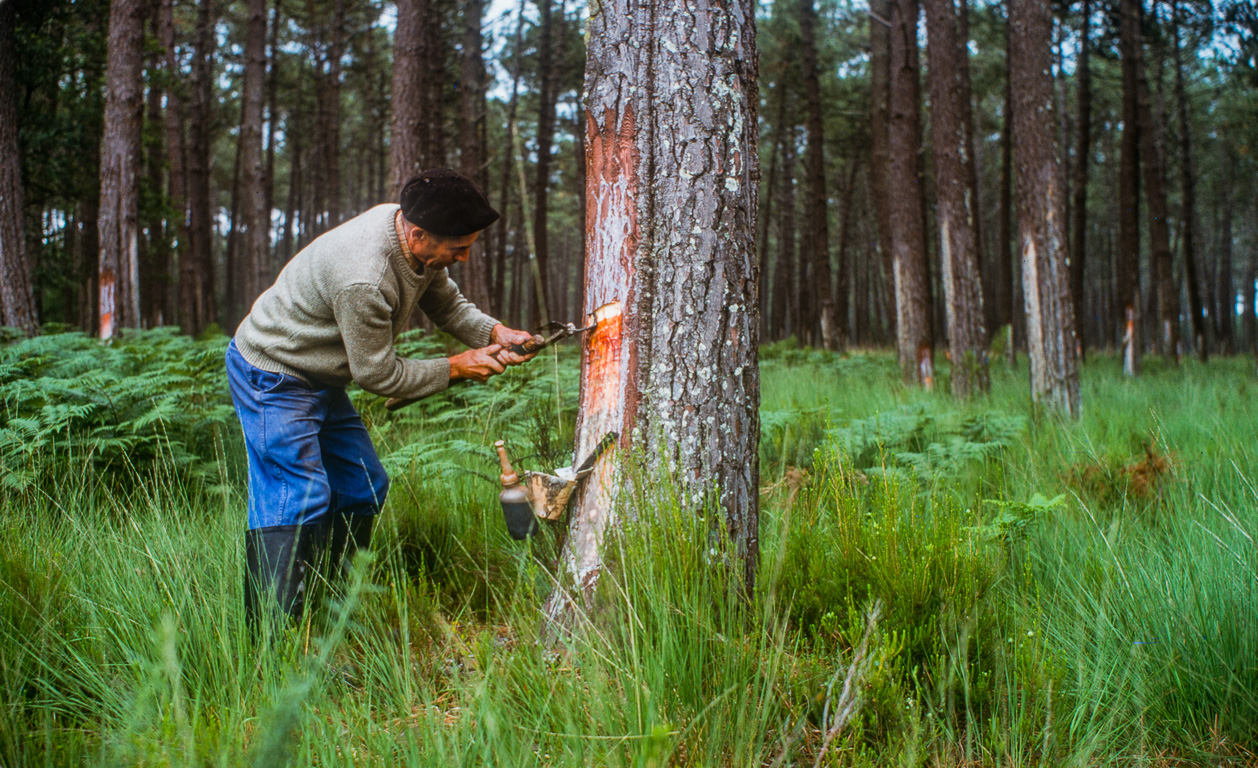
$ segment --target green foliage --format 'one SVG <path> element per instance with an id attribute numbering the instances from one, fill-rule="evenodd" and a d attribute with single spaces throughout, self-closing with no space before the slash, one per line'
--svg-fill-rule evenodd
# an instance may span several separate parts
<path id="1" fill-rule="evenodd" d="M 570 442 L 577 356 L 562 350 L 482 386 L 462 385 L 392 415 L 374 395 L 355 393 L 395 481 L 372 554 L 341 593 L 328 592 L 302 624 L 259 647 L 246 634 L 241 607 L 242 451 L 225 443 L 226 493 L 212 492 L 176 475 L 113 464 L 142 494 L 100 493 L 95 457 L 82 453 L 32 457 L 59 471 L 57 493 L 0 492 L 0 764 L 19 767 L 49 764 L 196 765 L 200 764 L 589 765 L 807 765 L 816 761 L 830 685 L 852 664 L 870 605 L 882 602 L 855 713 L 823 764 L 1027 766 L 1148 763 L 1243 765 L 1258 740 L 1258 624 L 1241 620 L 1258 603 L 1252 393 L 1247 363 L 1226 361 L 1124 381 L 1112 359 L 1094 360 L 1083 372 L 1089 407 L 1079 425 L 1026 420 L 1025 371 L 995 369 L 993 395 L 967 403 L 898 386 L 894 360 L 884 355 L 767 361 L 762 367 L 769 456 L 763 471 L 759 582 L 750 598 L 738 591 L 716 509 L 682 504 L 674 479 L 627 468 L 621 514 L 629 522 L 605 541 L 611 562 L 580 627 L 555 642 L 539 617 L 552 585 L 561 528 L 548 527 L 527 543 L 507 538 L 492 484 L 474 474 L 496 475 L 491 440 L 506 435 L 521 462 L 543 467 Z M 1150 433 L 1178 468 L 1158 485 L 1163 514 L 1148 516 L 1126 486 L 1098 496 L 1069 485 L 1074 467 L 1109 456 L 1129 456 Z M 89 339 L 71 337 L 27 347 L 45 357 L 120 354 Z M 412 353 L 440 354 L 444 339 L 416 335 Z"/>
<path id="2" fill-rule="evenodd" d="M 126 333 L 109 345 L 80 333 L 53 334 L 11 342 L 0 349 L 0 485 L 16 492 L 57 486 L 67 466 L 90 468 L 93 477 L 124 479 L 161 469 L 193 482 L 215 481 L 219 476 L 217 457 L 224 439 L 234 439 L 238 429 L 227 392 L 223 359 L 228 339 L 221 337 L 195 342 L 171 329 Z"/>

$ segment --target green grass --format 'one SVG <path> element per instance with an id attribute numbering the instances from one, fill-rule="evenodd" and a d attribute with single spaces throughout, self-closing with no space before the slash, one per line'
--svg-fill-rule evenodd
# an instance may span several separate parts
<path id="1" fill-rule="evenodd" d="M 813 765 L 822 744 L 828 685 L 834 705 L 874 604 L 879 606 L 854 714 L 822 759 L 826 765 L 1251 765 L 1258 742 L 1258 461 L 1253 401 L 1258 389 L 1247 360 L 1222 360 L 1165 371 L 1152 362 L 1138 381 L 1123 380 L 1117 360 L 1094 356 L 1084 370 L 1084 416 L 1065 424 L 1030 408 L 1026 370 L 995 366 L 993 395 L 964 403 L 900 386 L 893 359 L 880 353 L 839 356 L 775 346 L 763 354 L 761 579 L 752 601 L 731 588 L 704 521 L 680 512 L 663 477 L 626 492 L 639 520 L 608 543 L 612 563 L 583 630 L 555 644 L 540 619 L 559 545 L 551 529 L 525 545 L 507 538 L 495 497 L 492 441 L 502 435 L 527 467 L 557 466 L 571 444 L 576 360 L 569 349 L 487 386 L 458 390 L 391 417 L 374 397 L 355 395 L 395 480 L 373 552 L 344 593 L 328 592 L 303 624 L 259 651 L 245 632 L 242 607 L 243 451 L 230 429 L 209 449 L 191 443 L 125 466 L 97 462 L 82 447 L 41 458 L 15 450 L 0 460 L 23 478 L 0 488 L 0 766 L 61 765 L 669 765 Z M 10 400 L 6 419 L 27 418 L 26 400 Z M 162 440 L 179 442 L 175 421 Z"/>

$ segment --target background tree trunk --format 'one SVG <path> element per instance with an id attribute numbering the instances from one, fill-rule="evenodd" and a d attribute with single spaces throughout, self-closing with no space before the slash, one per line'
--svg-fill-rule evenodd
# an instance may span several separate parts
<path id="1" fill-rule="evenodd" d="M 31 280 L 31 267 L 25 244 L 24 221 L 25 211 L 17 128 L 17 94 L 15 50 L 16 3 L 0 4 L 0 325 L 17 328 L 32 334 L 38 330 Z"/>
<path id="2" fill-rule="evenodd" d="M 461 172 L 472 179 L 480 179 L 482 159 L 479 124 L 483 117 L 481 108 L 484 83 L 484 64 L 482 58 L 482 0 L 468 0 L 463 4 L 464 32 L 460 79 L 460 158 Z M 491 308 L 486 258 L 487 251 L 485 240 L 478 239 L 462 269 L 463 293 L 470 301 L 488 313 Z"/>
<path id="3" fill-rule="evenodd" d="M 889 176 L 891 161 L 889 138 L 890 106 L 890 20 L 892 13 L 891 0 L 870 0 L 870 29 L 871 33 L 870 56 L 870 120 L 871 143 L 870 166 L 872 208 L 877 224 L 879 249 L 886 276 L 893 274 L 894 239 L 891 225 Z M 891 289 L 886 298 L 887 305 L 894 305 L 894 283 L 888 279 L 887 285 Z"/>
<path id="4" fill-rule="evenodd" d="M 1217 337 L 1223 353 L 1234 354 L 1237 348 L 1235 336 L 1235 303 L 1236 294 L 1233 276 L 1233 209 L 1234 205 L 1232 164 L 1234 160 L 1226 132 L 1221 131 L 1220 152 L 1220 163 L 1222 171 L 1222 182 L 1219 186 L 1220 203 L 1219 247 L 1216 294 L 1218 298 L 1216 311 Z"/>
<path id="5" fill-rule="evenodd" d="M 533 227 L 533 246 L 538 268 L 543 276 L 549 276 L 550 250 L 548 233 L 549 215 L 549 192 L 551 168 L 551 152 L 555 129 L 556 86 L 554 51 L 554 29 L 552 0 L 537 0 L 540 18 L 538 61 L 538 80 L 537 157 L 534 190 Z M 530 319 L 532 323 L 540 322 L 542 316 L 549 318 L 556 316 L 548 284 L 544 280 L 537 285 L 537 291 L 545 306 L 537 307 L 539 313 Z M 561 5 L 560 12 L 561 19 L 563 11 Z"/>
<path id="6" fill-rule="evenodd" d="M 242 231 L 238 245 L 238 263 L 241 292 L 240 314 L 247 313 L 254 301 L 270 284 L 269 264 L 270 258 L 270 212 L 266 206 L 266 181 L 263 162 L 263 141 L 262 136 L 267 64 L 266 48 L 267 0 L 249 0 L 245 49 L 245 61 L 242 96 L 242 116 L 239 138 Z"/>
<path id="7" fill-rule="evenodd" d="M 159 10 L 159 32 L 163 47 L 163 70 L 166 78 L 165 87 L 166 104 L 165 119 L 166 152 L 169 164 L 168 187 L 169 207 L 173 217 L 166 220 L 166 237 L 168 242 L 175 242 L 178 267 L 182 269 L 183 262 L 190 258 L 188 245 L 186 152 L 184 139 L 186 118 L 183 94 L 179 85 L 182 75 L 177 56 L 173 7 L 173 0 L 161 0 Z M 167 312 L 168 322 L 177 322 L 186 326 L 189 309 L 182 303 L 179 289 L 167 291 L 171 299 Z M 174 285 L 180 285 L 179 275 L 171 275 Z"/>
<path id="8" fill-rule="evenodd" d="M 1078 418 L 1080 411 L 1079 373 L 1070 292 L 1066 233 L 1064 176 L 1057 161 L 1057 153 L 1049 126 L 1052 112 L 1051 45 L 1052 21 L 1049 0 L 1011 0 L 1010 19 L 1014 49 L 1018 51 L 1010 73 L 1014 96 L 1014 139 L 1019 205 L 1019 234 L 1027 318 L 1027 338 L 1033 400 L 1069 417 Z"/>
<path id="9" fill-rule="evenodd" d="M 819 21 L 813 0 L 798 0 L 802 69 L 806 105 L 805 126 L 807 137 L 805 166 L 807 182 L 805 246 L 810 262 L 810 278 L 811 304 L 816 314 L 816 329 L 809 328 L 809 335 L 816 333 L 821 346 L 826 349 L 838 349 L 843 332 L 842 319 L 837 315 L 833 295 L 829 242 L 828 213 L 828 190 L 826 182 L 824 145 L 825 141 L 816 34 Z"/>
<path id="10" fill-rule="evenodd" d="M 947 313 L 947 326 L 951 359 L 951 389 L 955 396 L 965 398 L 976 391 L 987 392 L 990 387 L 987 362 L 986 332 L 984 327 L 977 233 L 974 227 L 978 217 L 977 200 L 972 196 L 973 156 L 969 133 L 965 128 L 970 107 L 969 89 L 959 60 L 967 56 L 958 35 L 956 10 L 952 0 L 927 0 L 926 4 L 932 129 L 936 190 L 936 216 L 940 237 L 940 260 Z"/>
<path id="11" fill-rule="evenodd" d="M 1082 358 L 1087 346 L 1084 315 L 1085 309 L 1085 287 L 1084 280 L 1087 255 L 1087 210 L 1089 166 L 1091 151 L 1091 106 L 1092 96 L 1090 66 L 1091 39 L 1090 34 L 1091 0 L 1083 0 L 1079 50 L 1076 66 L 1078 91 L 1077 149 L 1074 168 L 1073 211 L 1073 233 L 1070 257 L 1071 293 L 1075 326 Z"/>
<path id="12" fill-rule="evenodd" d="M 1176 74 L 1176 94 L 1179 134 L 1179 160 L 1182 183 L 1181 232 L 1182 249 L 1188 290 L 1189 309 L 1194 345 L 1199 359 L 1204 363 L 1208 357 L 1207 326 L 1201 292 L 1196 246 L 1196 176 L 1188 102 L 1185 85 L 1183 54 L 1181 47 L 1179 1 L 1173 4 L 1172 28 Z"/>
<path id="13" fill-rule="evenodd" d="M 890 80 L 889 165 L 888 176 L 896 305 L 898 358 L 904 380 L 930 388 L 934 379 L 930 285 L 923 198 L 921 149 L 919 65 L 917 44 L 919 7 L 917 0 L 893 0 L 890 36 Z"/>
<path id="14" fill-rule="evenodd" d="M 1139 164 L 1140 130 L 1138 95 L 1138 74 L 1141 67 L 1140 0 L 1120 0 L 1120 50 L 1122 62 L 1122 130 L 1119 190 L 1119 248 L 1115 274 L 1116 316 L 1118 320 L 1117 339 L 1124 350 L 1124 372 L 1130 376 L 1138 375 L 1140 366 L 1141 347 L 1139 337 L 1141 305 L 1139 293 L 1140 253 L 1139 196 L 1140 168 Z"/>
<path id="15" fill-rule="evenodd" d="M 1015 254 L 1013 248 L 1013 196 L 1012 81 L 1010 77 L 1012 58 L 1011 30 L 1006 17 L 1005 44 L 1006 76 L 1004 86 L 1000 147 L 1001 157 L 996 267 L 998 288 L 996 292 L 997 301 L 996 322 L 1008 326 L 1009 337 L 1006 349 L 1008 361 L 1011 366 L 1016 362 L 1016 353 L 1025 336 L 1025 315 L 1015 298 L 1020 282 L 1020 275 L 1014 275 Z"/>
<path id="16" fill-rule="evenodd" d="M 1144 67 L 1137 70 L 1137 86 L 1142 164 L 1142 173 L 1144 177 L 1155 294 L 1158 308 L 1160 350 L 1167 363 L 1176 366 L 1179 361 L 1179 295 L 1175 281 L 1173 252 L 1171 248 L 1166 187 L 1166 168 L 1163 135 L 1160 110 L 1155 113 Z"/>
<path id="17" fill-rule="evenodd" d="M 100 249 L 99 279 L 100 301 L 100 338 L 111 339 L 118 328 L 138 327 L 140 320 L 139 288 L 138 195 L 142 107 L 142 51 L 145 4 L 142 0 L 112 0 L 110 14 L 104 128 L 100 174 L 101 196 L 99 223 Z"/>
<path id="18" fill-rule="evenodd" d="M 201 334 L 216 318 L 214 268 L 212 249 L 212 225 L 210 164 L 211 142 L 211 108 L 213 101 L 213 59 L 215 46 L 213 0 L 200 0 L 192 64 L 192 96 L 189 111 L 188 171 L 189 243 L 180 265 L 180 288 L 184 330 L 191 335 Z"/>
<path id="19" fill-rule="evenodd" d="M 585 310 L 600 322 L 585 340 L 576 456 L 585 457 L 608 432 L 618 432 L 622 449 L 636 447 L 657 471 L 674 470 L 689 507 L 698 512 L 705 497 L 717 494 L 736 569 L 748 590 L 753 583 L 758 551 L 758 277 L 755 243 L 757 160 L 755 5 L 749 0 L 715 4 L 700 0 L 685 8 L 660 0 L 618 0 L 603 4 L 591 19 L 587 65 L 587 256 Z M 589 594 L 604 564 L 600 548 L 608 527 L 616 525 L 614 495 L 623 454 L 605 453 L 578 492 L 568 540 L 561 561 L 561 583 L 546 606 L 551 619 L 570 619 L 574 597 Z"/>
<path id="20" fill-rule="evenodd" d="M 397 200 L 402 187 L 408 179 L 424 170 L 428 161 L 424 151 L 429 147 L 427 103 L 426 91 L 429 87 L 427 42 L 428 36 L 427 27 L 435 22 L 432 17 L 431 0 L 397 0 L 397 24 L 394 34 L 392 89 L 392 108 L 388 196 L 390 200 Z"/>

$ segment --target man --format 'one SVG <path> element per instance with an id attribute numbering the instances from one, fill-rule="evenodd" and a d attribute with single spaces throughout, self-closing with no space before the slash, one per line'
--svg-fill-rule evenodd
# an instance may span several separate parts
<path id="1" fill-rule="evenodd" d="M 334 570 L 355 551 L 369 546 L 374 518 L 387 497 L 389 482 L 362 421 L 344 391 L 352 381 L 371 393 L 398 398 L 423 398 L 461 379 L 483 380 L 529 358 L 510 352 L 508 345 L 524 343 L 531 335 L 502 325 L 465 300 L 445 268 L 466 260 L 479 232 L 500 218 L 475 183 L 452 170 L 438 169 L 419 174 L 404 185 L 399 205 L 379 205 L 317 238 L 287 263 L 273 286 L 258 298 L 229 346 L 226 361 L 232 398 L 245 433 L 249 472 L 248 529 L 246 540 L 246 615 L 255 627 L 262 604 L 274 598 L 281 611 L 297 619 L 304 609 L 307 570 L 324 557 Z M 472 348 L 450 358 L 415 360 L 399 358 L 392 345 L 417 305 L 435 324 Z"/>

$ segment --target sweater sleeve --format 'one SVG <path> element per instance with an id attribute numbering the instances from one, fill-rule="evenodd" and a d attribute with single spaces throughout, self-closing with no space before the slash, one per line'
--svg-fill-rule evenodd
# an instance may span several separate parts
<path id="1" fill-rule="evenodd" d="M 433 279 L 418 301 L 419 307 L 435 325 L 471 348 L 478 349 L 489 345 L 492 330 L 498 321 L 482 312 L 462 295 L 457 285 L 449 278 L 447 270 L 441 269 Z"/>
<path id="2" fill-rule="evenodd" d="M 449 361 L 444 358 L 415 360 L 398 357 L 393 346 L 392 310 L 378 287 L 366 284 L 352 284 L 342 289 L 335 297 L 333 311 L 344 342 L 352 379 L 365 390 L 382 396 L 412 399 L 422 398 L 448 388 L 450 376 Z"/>

